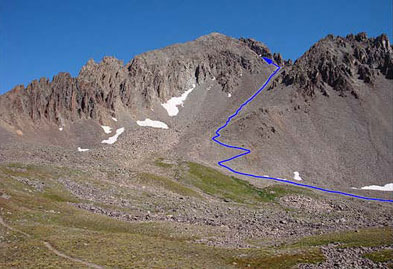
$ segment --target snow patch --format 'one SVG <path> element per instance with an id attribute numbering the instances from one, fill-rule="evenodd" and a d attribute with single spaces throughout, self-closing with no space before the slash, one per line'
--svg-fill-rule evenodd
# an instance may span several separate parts
<path id="1" fill-rule="evenodd" d="M 112 117 L 112 120 L 116 122 L 119 121 L 114 117 Z"/>
<path id="2" fill-rule="evenodd" d="M 215 81 L 216 79 L 217 78 L 213 76 L 212 81 Z"/>
<path id="3" fill-rule="evenodd" d="M 116 130 L 116 134 L 114 136 L 110 137 L 106 140 L 104 140 L 100 143 L 113 144 L 117 141 L 117 140 L 120 135 L 124 132 L 125 128 L 123 127 L 121 128 L 120 128 Z"/>
<path id="4" fill-rule="evenodd" d="M 387 191 L 393 191 L 393 183 L 388 183 L 383 186 L 373 185 L 361 187 L 362 190 L 370 190 Z"/>
<path id="5" fill-rule="evenodd" d="M 176 107 L 180 105 L 183 107 L 183 104 L 187 97 L 193 90 L 196 86 L 194 83 L 191 88 L 186 91 L 179 97 L 173 97 L 163 104 L 161 104 L 167 111 L 169 116 L 175 116 L 179 113 L 179 109 Z"/>
<path id="6" fill-rule="evenodd" d="M 302 181 L 302 177 L 301 179 L 300 175 L 298 171 L 295 171 L 294 174 L 294 180 L 301 181 Z"/>
<path id="7" fill-rule="evenodd" d="M 382 40 L 383 47 L 386 48 L 386 41 L 384 40 Z"/>
<path id="8" fill-rule="evenodd" d="M 79 147 L 78 148 L 78 152 L 85 152 L 90 150 L 88 149 L 83 149 Z"/>
<path id="9" fill-rule="evenodd" d="M 152 120 L 148 118 L 147 118 L 143 121 L 137 121 L 137 123 L 139 126 L 150 127 L 157 128 L 168 129 L 168 128 L 167 124 L 163 123 L 164 122 Z"/>
<path id="10" fill-rule="evenodd" d="M 112 127 L 106 126 L 101 126 L 106 134 L 110 134 L 112 131 Z"/>
<path id="11" fill-rule="evenodd" d="M 228 96 L 230 98 L 232 96 L 231 93 L 228 93 L 227 97 Z"/>
<path id="12" fill-rule="evenodd" d="M 63 131 L 63 127 L 59 127 L 59 130 L 62 131 Z"/>

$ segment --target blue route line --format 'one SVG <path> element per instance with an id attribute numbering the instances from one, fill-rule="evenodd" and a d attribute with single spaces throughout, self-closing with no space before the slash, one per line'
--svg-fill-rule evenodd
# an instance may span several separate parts
<path id="1" fill-rule="evenodd" d="M 277 65 L 270 59 L 263 57 L 267 64 L 275 65 L 276 69 L 268 78 L 258 91 L 257 91 L 238 108 L 227 120 L 224 125 L 223 125 L 216 130 L 216 135 L 211 139 L 220 145 L 228 148 L 235 149 L 243 151 L 243 153 L 234 156 L 228 159 L 223 160 L 218 162 L 218 165 L 236 174 L 255 178 L 264 179 L 268 179 L 280 182 L 313 189 L 325 192 L 330 193 L 338 194 L 355 198 L 359 199 L 375 201 L 384 202 L 388 202 L 393 203 L 393 200 L 376 198 L 361 196 L 343 192 L 339 191 L 331 190 L 309 185 L 291 181 L 273 177 L 262 176 L 241 172 L 234 169 L 224 164 L 225 163 L 241 157 L 252 152 L 248 149 L 241 147 L 229 145 L 219 141 L 220 140 L 216 140 L 221 136 L 220 131 L 224 129 L 230 122 L 233 118 L 237 116 L 240 111 L 249 103 L 267 86 L 269 82 L 278 72 L 281 68 Z"/>

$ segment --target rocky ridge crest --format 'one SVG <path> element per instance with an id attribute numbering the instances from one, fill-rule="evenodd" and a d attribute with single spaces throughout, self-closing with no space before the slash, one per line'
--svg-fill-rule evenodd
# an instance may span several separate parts
<path id="1" fill-rule="evenodd" d="M 104 57 L 100 63 L 96 63 L 92 59 L 82 68 L 78 76 L 74 78 L 68 73 L 60 73 L 53 77 L 52 81 L 46 78 L 35 80 L 26 87 L 19 85 L 9 92 L 0 97 L 0 104 L 4 109 L 0 110 L 0 117 L 8 122 L 14 122 L 20 116 L 24 116 L 33 121 L 47 121 L 60 124 L 65 120 L 75 121 L 82 118 L 99 120 L 108 114 L 113 116 L 119 107 L 132 112 L 145 108 L 150 108 L 154 102 L 164 102 L 173 96 L 177 96 L 193 84 L 200 84 L 207 80 L 216 79 L 223 91 L 229 91 L 238 85 L 243 72 L 258 73 L 262 68 L 263 63 L 255 53 L 243 42 L 215 32 L 206 36 L 201 37 L 194 41 L 170 46 L 165 48 L 144 53 L 135 57 L 127 64 L 113 57 Z M 270 55 L 270 51 L 266 47 L 264 51 Z"/>
<path id="2" fill-rule="evenodd" d="M 378 73 L 389 79 L 393 79 L 393 50 L 386 35 L 381 35 L 375 38 L 368 38 L 365 33 L 343 37 L 329 35 L 312 46 L 306 53 L 293 63 L 282 59 L 280 54 L 273 53 L 262 43 L 250 38 L 234 39 L 218 33 L 212 33 L 187 43 L 173 45 L 165 48 L 144 53 L 135 57 L 126 64 L 113 57 L 105 57 L 98 63 L 90 60 L 82 67 L 78 76 L 74 78 L 68 73 L 60 73 L 53 77 L 52 81 L 46 78 L 32 81 L 27 87 L 20 85 L 0 97 L 0 118 L 9 123 L 15 123 L 20 118 L 26 118 L 34 122 L 41 121 L 62 124 L 65 120 L 74 121 L 81 119 L 92 119 L 100 121 L 107 116 L 115 116 L 118 110 L 125 110 L 133 113 L 152 107 L 154 103 L 162 103 L 174 96 L 178 96 L 193 84 L 201 84 L 208 80 L 216 80 L 222 91 L 229 92 L 239 85 L 243 73 L 257 74 L 263 71 L 263 63 L 258 56 L 272 58 L 277 64 L 285 66 L 277 79 L 273 82 L 272 87 L 282 84 L 286 86 L 294 85 L 303 90 L 303 94 L 312 97 L 319 89 L 325 96 L 329 95 L 326 86 L 330 86 L 341 96 L 352 95 L 359 98 L 353 83 L 358 80 L 372 85 Z"/>
<path id="3" fill-rule="evenodd" d="M 359 80 L 372 85 L 376 77 L 379 73 L 389 79 L 393 79 L 393 50 L 388 38 L 385 33 L 375 38 L 368 38 L 365 33 L 360 33 L 356 35 L 351 34 L 344 37 L 329 35 L 315 44 L 292 65 L 285 69 L 276 80 L 273 87 L 279 84 L 284 84 L 285 86 L 294 85 L 301 89 L 306 96 L 315 96 L 316 90 L 320 90 L 323 94 L 327 96 L 326 86 L 330 86 L 342 96 L 346 96 L 349 93 L 358 98 L 355 87 L 353 87 L 354 81 Z"/>

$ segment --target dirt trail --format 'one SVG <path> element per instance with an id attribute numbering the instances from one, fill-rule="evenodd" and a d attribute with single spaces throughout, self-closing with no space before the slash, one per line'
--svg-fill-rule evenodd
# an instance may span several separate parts
<path id="1" fill-rule="evenodd" d="M 30 235 L 24 232 L 14 228 L 5 223 L 2 217 L 0 215 L 0 224 L 7 228 L 8 229 L 12 231 L 20 233 L 28 237 L 32 237 Z"/>
<path id="2" fill-rule="evenodd" d="M 71 257 L 59 251 L 52 246 L 49 242 L 43 241 L 43 243 L 48 249 L 49 250 L 55 254 L 63 258 L 65 258 L 74 262 L 80 263 L 91 268 L 95 268 L 99 269 L 103 268 L 102 266 L 84 261 L 80 259 Z M 12 231 L 20 233 L 24 235 L 24 236 L 31 237 L 31 235 L 12 227 L 6 223 L 5 223 L 3 218 L 0 215 L 0 224 Z"/>
<path id="3" fill-rule="evenodd" d="M 56 249 L 48 242 L 44 241 L 44 245 L 51 251 L 57 255 L 64 258 L 68 259 L 75 262 L 83 264 L 89 267 L 94 268 L 100 269 L 104 267 L 100 266 L 99 265 L 84 261 L 80 259 L 71 257 L 61 252 Z"/>

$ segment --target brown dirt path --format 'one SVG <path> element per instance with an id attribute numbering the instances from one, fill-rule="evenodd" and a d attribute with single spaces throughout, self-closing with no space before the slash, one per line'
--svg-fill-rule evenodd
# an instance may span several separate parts
<path id="1" fill-rule="evenodd" d="M 61 252 L 56 249 L 48 242 L 44 241 L 44 245 L 52 252 L 59 256 L 60 257 L 70 260 L 74 262 L 80 263 L 87 266 L 91 268 L 102 269 L 103 267 L 99 265 L 81 260 L 82 259 L 72 257 L 65 254 Z"/>
<path id="2" fill-rule="evenodd" d="M 74 262 L 79 263 L 91 268 L 102 269 L 103 267 L 99 265 L 81 260 L 82 259 L 72 257 L 65 254 L 59 251 L 52 246 L 49 242 L 43 241 L 43 243 L 48 249 L 50 251 L 60 257 L 70 260 Z M 0 224 L 12 231 L 22 234 L 27 237 L 31 237 L 31 235 L 12 227 L 6 223 L 5 223 L 3 218 L 0 215 Z"/>

